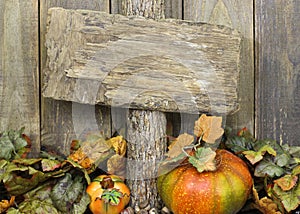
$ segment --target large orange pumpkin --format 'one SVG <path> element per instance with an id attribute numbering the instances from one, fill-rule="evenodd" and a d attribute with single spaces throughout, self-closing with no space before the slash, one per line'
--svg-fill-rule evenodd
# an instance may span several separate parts
<path id="1" fill-rule="evenodd" d="M 233 214 L 238 212 L 244 205 L 252 189 L 252 178 L 245 162 L 235 155 L 226 150 L 216 150 L 216 160 L 218 160 L 217 169 L 218 170 L 199 173 L 196 168 L 187 162 L 166 174 L 159 176 L 157 184 L 159 193 L 166 206 L 175 214 Z"/>
<path id="2" fill-rule="evenodd" d="M 130 190 L 121 178 L 115 175 L 100 175 L 93 180 L 89 185 L 86 190 L 90 197 L 91 201 L 89 207 L 93 214 L 119 214 L 126 206 L 130 200 Z"/>

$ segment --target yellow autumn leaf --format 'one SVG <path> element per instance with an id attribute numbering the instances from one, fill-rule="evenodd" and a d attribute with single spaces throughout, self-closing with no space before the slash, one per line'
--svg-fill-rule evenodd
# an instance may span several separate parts
<path id="1" fill-rule="evenodd" d="M 206 114 L 202 114 L 200 118 L 195 122 L 194 131 L 195 136 L 203 138 L 201 139 L 207 143 L 208 143 L 212 144 L 223 135 L 224 131 L 224 130 L 222 127 L 222 117 L 212 116 L 207 116 Z"/>
<path id="2" fill-rule="evenodd" d="M 13 206 L 14 205 L 15 197 L 16 196 L 12 196 L 9 201 L 7 200 L 1 200 L 0 203 L 0 213 L 3 213 L 7 211 L 9 207 Z"/>
<path id="3" fill-rule="evenodd" d="M 122 136 L 117 136 L 112 138 L 111 137 L 108 141 L 107 139 L 107 144 L 114 148 L 114 149 L 117 155 L 118 154 L 122 156 L 125 156 L 126 152 L 126 142 Z"/>
<path id="4" fill-rule="evenodd" d="M 194 139 L 194 137 L 193 136 L 186 133 L 179 135 L 169 146 L 168 148 L 169 150 L 167 154 L 168 157 L 173 158 L 174 158 L 181 154 L 184 147 L 189 145 L 193 143 Z"/>
<path id="5" fill-rule="evenodd" d="M 89 173 L 93 171 L 97 165 L 104 161 L 115 153 L 111 145 L 108 144 L 102 136 L 92 135 L 94 136 L 89 136 L 89 138 L 85 141 L 81 143 L 80 147 L 68 156 L 68 160 L 69 159 L 77 163 L 87 170 Z"/>

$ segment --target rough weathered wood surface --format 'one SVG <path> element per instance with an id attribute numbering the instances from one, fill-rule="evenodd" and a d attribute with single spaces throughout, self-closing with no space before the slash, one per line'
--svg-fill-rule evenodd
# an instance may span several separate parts
<path id="1" fill-rule="evenodd" d="M 127 140 L 130 142 L 127 148 L 127 184 L 131 190 L 131 206 L 135 208 L 139 207 L 143 204 L 148 203 L 151 208 L 156 208 L 161 207 L 161 202 L 158 195 L 156 183 L 158 165 L 163 159 L 167 148 L 166 141 L 166 129 L 167 123 L 165 114 L 161 112 L 155 111 L 131 110 L 129 113 L 127 121 Z M 139 210 L 135 210 L 137 214 Z"/>
<path id="2" fill-rule="evenodd" d="M 169 21 L 157 21 L 140 18 L 130 18 L 119 15 L 111 15 L 94 11 L 79 11 L 65 10 L 61 8 L 50 9 L 49 24 L 46 41 L 48 62 L 45 72 L 43 96 L 55 99 L 73 101 L 81 103 L 100 104 L 129 108 L 145 109 L 176 112 L 207 112 L 227 114 L 237 109 L 238 105 L 237 90 L 240 42 L 240 36 L 236 31 L 220 26 L 182 22 L 177 20 Z"/>
<path id="3" fill-rule="evenodd" d="M 83 137 L 87 131 L 94 131 L 98 130 L 104 133 L 106 137 L 111 137 L 111 126 L 110 109 L 106 107 L 82 105 L 77 103 L 68 102 L 50 99 L 42 97 L 41 100 L 42 111 L 41 118 L 41 128 L 42 132 L 41 139 L 41 145 L 47 149 L 53 149 L 64 154 L 68 154 L 71 140 L 76 138 Z M 61 7 L 69 9 L 85 9 L 103 11 L 109 12 L 109 0 L 91 0 L 87 1 L 75 0 L 40 0 L 40 30 L 41 60 L 41 71 L 44 70 L 46 63 L 46 54 L 45 39 L 48 14 L 48 9 L 54 7 Z M 66 63 L 60 64 L 61 68 L 69 65 Z M 42 80 L 43 82 L 44 75 L 42 75 Z M 81 117 L 80 122 L 77 118 Z"/>
<path id="4" fill-rule="evenodd" d="M 295 0 L 287 1 L 281 0 L 277 1 L 263 0 L 256 0 L 256 8 L 260 8 L 256 12 L 256 54 L 257 58 L 256 75 L 257 84 L 256 91 L 256 134 L 258 138 L 268 138 L 275 139 L 281 143 L 287 143 L 291 145 L 300 145 L 300 133 L 298 130 L 300 126 L 300 32 L 300 1 Z"/>
<path id="5" fill-rule="evenodd" d="M 161 19 L 165 18 L 165 9 L 164 4 L 165 6 L 165 0 L 144 0 L 140 1 L 132 0 L 123 0 L 122 3 L 122 14 L 126 16 L 142 16 L 147 18 L 156 19 Z"/>
<path id="6" fill-rule="evenodd" d="M 39 90 L 39 80 L 38 33 L 38 2 L 34 0 L 23 1 L 15 0 L 8 1 L 0 0 L 0 132 L 11 129 L 18 130 L 24 126 L 26 134 L 29 135 L 32 141 L 32 153 L 39 153 L 40 145 L 40 108 L 39 101 L 40 97 Z"/>
<path id="7" fill-rule="evenodd" d="M 227 125 L 231 127 L 236 131 L 246 126 L 251 132 L 254 132 L 254 92 L 254 37 L 253 33 L 255 27 L 253 22 L 254 18 L 254 0 L 208 0 L 184 0 L 184 12 L 183 17 L 187 20 L 197 21 L 228 26 L 239 31 L 243 38 L 241 45 L 240 58 L 240 76 L 238 86 L 239 110 L 225 118 Z M 258 7 L 256 11 L 260 11 Z"/>

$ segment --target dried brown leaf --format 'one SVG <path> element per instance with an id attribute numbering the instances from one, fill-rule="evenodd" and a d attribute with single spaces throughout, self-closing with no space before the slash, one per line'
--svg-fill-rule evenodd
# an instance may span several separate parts
<path id="1" fill-rule="evenodd" d="M 112 138 L 107 141 L 107 144 L 113 147 L 117 155 L 118 154 L 122 156 L 125 156 L 126 152 L 126 142 L 123 138 L 122 136 L 117 136 Z"/>
<path id="2" fill-rule="evenodd" d="M 74 161 L 90 172 L 94 170 L 95 166 L 106 159 L 110 156 L 112 155 L 113 151 L 111 146 L 107 143 L 103 137 L 93 136 L 93 139 L 91 136 L 89 140 L 88 140 L 82 143 L 81 145 L 76 151 L 69 155 L 68 159 L 70 159 Z"/>
<path id="3" fill-rule="evenodd" d="M 274 183 L 275 183 L 284 191 L 288 191 L 290 190 L 296 185 L 298 180 L 298 176 L 297 176 L 288 174 L 274 181 Z"/>
<path id="4" fill-rule="evenodd" d="M 167 156 L 171 158 L 175 158 L 176 157 L 182 153 L 182 149 L 186 146 L 187 146 L 193 143 L 194 139 L 194 137 L 193 136 L 186 133 L 179 135 L 178 138 L 177 138 L 170 144 L 168 148 L 169 150 L 167 154 Z"/>
<path id="5" fill-rule="evenodd" d="M 115 154 L 108 159 L 107 164 L 107 170 L 109 174 L 112 174 L 117 175 L 123 177 L 127 176 L 126 175 L 126 158 L 118 154 Z"/>
<path id="6" fill-rule="evenodd" d="M 198 137 L 202 137 L 202 140 L 206 142 L 212 144 L 223 135 L 224 131 L 225 130 L 221 127 L 222 125 L 222 117 L 210 116 L 208 116 L 204 114 L 202 114 L 200 118 L 195 122 L 194 130 L 194 134 Z"/>
<path id="7" fill-rule="evenodd" d="M 279 209 L 277 204 L 271 199 L 267 197 L 264 197 L 260 199 L 258 194 L 255 188 L 253 186 L 253 191 L 254 201 L 258 209 L 264 214 L 282 214 L 282 213 Z"/>

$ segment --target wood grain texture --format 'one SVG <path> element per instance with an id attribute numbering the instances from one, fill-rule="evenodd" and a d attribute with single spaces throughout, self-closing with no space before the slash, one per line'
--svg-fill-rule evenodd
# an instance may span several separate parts
<path id="1" fill-rule="evenodd" d="M 165 10 L 164 6 L 165 6 L 164 0 L 123 0 L 122 3 L 122 14 L 126 16 L 142 16 L 146 18 L 149 18 L 157 20 L 165 18 Z"/>
<path id="2" fill-rule="evenodd" d="M 165 16 L 166 18 L 183 19 L 183 1 L 181 0 L 165 0 Z"/>
<path id="3" fill-rule="evenodd" d="M 127 184 L 131 191 L 131 207 L 137 207 L 141 204 L 147 202 L 151 208 L 156 208 L 161 207 L 161 201 L 157 192 L 156 181 L 158 165 L 163 159 L 167 148 L 166 141 L 166 127 L 167 123 L 165 114 L 157 111 L 153 111 L 131 110 L 128 115 L 127 124 L 127 139 L 129 143 L 127 149 Z M 135 210 L 137 214 L 139 210 Z"/>
<path id="4" fill-rule="evenodd" d="M 164 14 L 163 16 L 161 15 L 160 14 L 159 18 L 167 18 L 182 19 L 183 15 L 183 13 L 182 0 L 165 0 L 160 2 L 160 6 L 161 6 L 163 11 L 161 13 L 159 9 L 159 13 Z M 125 4 L 123 3 L 126 1 L 122 0 L 111 0 L 110 9 L 111 13 L 116 14 L 123 14 L 124 16 L 125 10 L 128 10 L 128 8 L 126 9 L 124 8 Z M 135 2 L 136 5 L 138 3 L 138 1 L 130 1 L 131 5 Z M 152 4 L 147 4 L 149 5 L 148 7 Z M 142 8 L 142 5 L 139 7 Z M 152 1 L 154 0 L 150 0 Z"/>
<path id="5" fill-rule="evenodd" d="M 8 1 L 0 0 L 0 119 L 0 131 L 12 129 L 17 130 L 24 126 L 26 134 L 28 134 L 32 140 L 32 152 L 35 154 L 39 152 L 40 144 L 39 95 L 39 74 L 38 69 L 39 65 L 38 54 L 38 2 L 33 0 L 24 1 L 14 0 Z"/>
<path id="6" fill-rule="evenodd" d="M 82 137 L 87 130 L 98 128 L 98 130 L 104 132 L 105 136 L 110 137 L 111 135 L 111 128 L 110 109 L 105 107 L 81 105 L 77 103 L 59 101 L 51 99 L 46 99 L 42 98 L 41 107 L 42 105 L 41 116 L 42 133 L 41 140 L 41 145 L 47 149 L 52 149 L 63 154 L 68 154 L 70 144 L 72 139 Z M 109 12 L 109 0 L 91 0 L 87 1 L 75 0 L 40 0 L 40 29 L 41 41 L 41 70 L 42 74 L 44 70 L 46 62 L 46 57 L 45 38 L 47 21 L 48 9 L 54 7 L 61 7 L 71 9 L 85 9 L 103 11 Z M 75 119 L 81 117 L 82 122 Z M 74 114 L 74 109 L 78 114 L 80 115 Z M 90 118 L 91 124 L 87 123 Z M 42 81 L 44 80 L 44 75 L 42 75 Z M 57 151 L 56 148 L 60 148 Z"/>
<path id="7" fill-rule="evenodd" d="M 246 127 L 253 132 L 254 124 L 254 47 L 254 41 L 253 30 L 254 26 L 253 19 L 253 6 L 254 0 L 184 0 L 184 19 L 203 22 L 228 26 L 241 32 L 243 39 L 241 47 L 240 64 L 240 76 L 238 85 L 239 109 L 236 113 L 225 118 L 227 120 L 227 124 L 235 130 Z"/>
<path id="8" fill-rule="evenodd" d="M 229 28 L 211 25 L 195 25 L 194 23 L 177 21 L 158 21 L 136 18 L 129 18 L 119 15 L 112 15 L 91 11 L 75 11 L 56 8 L 51 10 L 49 27 L 46 43 L 48 50 L 49 61 L 45 70 L 46 79 L 43 95 L 52 98 L 92 104 L 101 104 L 120 107 L 173 112 L 209 112 L 223 114 L 227 114 L 237 109 L 237 79 L 239 74 L 238 65 L 239 60 L 240 40 L 239 34 Z"/>
<path id="9" fill-rule="evenodd" d="M 296 0 L 291 0 L 287 1 L 281 0 L 277 1 L 269 0 L 256 0 L 256 58 L 257 56 L 256 79 L 257 84 L 256 91 L 256 134 L 258 138 L 268 138 L 275 139 L 281 143 L 287 143 L 291 145 L 299 145 L 300 132 L 296 130 L 300 127 L 300 36 L 300 2 Z"/>

